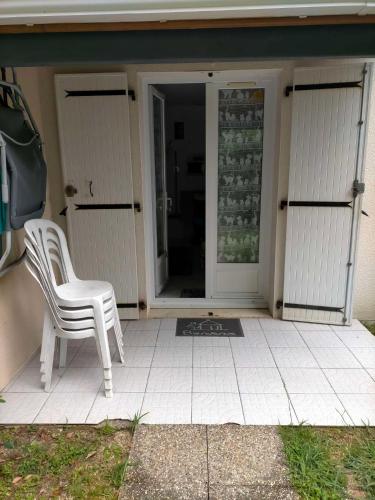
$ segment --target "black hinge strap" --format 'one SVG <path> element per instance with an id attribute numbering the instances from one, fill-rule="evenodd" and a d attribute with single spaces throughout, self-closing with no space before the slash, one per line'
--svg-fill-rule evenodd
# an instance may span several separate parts
<path id="1" fill-rule="evenodd" d="M 286 206 L 305 207 L 337 207 L 352 208 L 351 201 L 346 202 L 322 201 L 292 201 L 282 200 L 280 203 L 280 209 L 283 210 Z"/>
<path id="2" fill-rule="evenodd" d="M 93 210 L 124 209 L 134 209 L 139 212 L 141 210 L 140 205 L 139 203 L 127 203 L 123 204 L 75 204 L 76 210 Z"/>
<path id="3" fill-rule="evenodd" d="M 285 89 L 285 96 L 288 97 L 292 91 L 298 91 L 318 90 L 331 89 L 355 88 L 362 88 L 362 81 L 355 81 L 353 82 L 337 82 L 329 83 L 307 84 L 300 84 L 293 86 L 287 86 Z"/>
<path id="4" fill-rule="evenodd" d="M 123 95 L 124 96 L 129 95 L 134 102 L 135 98 L 135 94 L 133 90 L 119 89 L 110 89 L 108 90 L 65 90 L 66 95 L 65 96 L 66 98 L 71 97 L 80 97 L 103 96 L 119 96 Z"/>
<path id="5" fill-rule="evenodd" d="M 336 307 L 326 306 L 314 305 L 304 304 L 288 303 L 284 303 L 284 305 L 281 301 L 277 301 L 277 308 L 283 307 L 286 308 L 302 309 L 309 310 L 315 310 L 331 312 L 336 312 L 343 313 L 344 307 Z"/>
<path id="6" fill-rule="evenodd" d="M 145 302 L 143 301 L 141 301 L 137 303 L 117 303 L 117 308 L 138 308 L 142 310 L 148 309 L 147 308 L 147 306 Z"/>

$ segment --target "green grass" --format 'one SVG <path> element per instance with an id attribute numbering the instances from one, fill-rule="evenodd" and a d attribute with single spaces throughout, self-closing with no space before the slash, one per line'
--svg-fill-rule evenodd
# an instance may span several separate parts
<path id="1" fill-rule="evenodd" d="M 133 417 L 133 418 L 130 422 L 130 430 L 133 436 L 137 428 L 140 424 L 142 419 L 149 413 L 147 412 L 141 415 L 141 412 L 136 412 Z"/>
<path id="2" fill-rule="evenodd" d="M 123 482 L 126 476 L 129 469 L 133 465 L 129 460 L 127 457 L 124 461 L 120 462 L 114 467 L 112 480 L 113 484 L 116 488 L 119 488 Z"/>
<path id="3" fill-rule="evenodd" d="M 284 444 L 284 448 L 289 468 L 291 481 L 295 489 L 303 499 L 337 500 L 345 498 L 346 477 L 341 469 L 337 468 L 330 456 L 329 444 L 318 434 L 314 432 L 312 428 L 304 426 L 296 427 L 280 427 L 280 434 Z"/>
<path id="4" fill-rule="evenodd" d="M 101 427 L 78 426 L 21 426 L 0 428 L 0 498 L 29 499 L 66 498 L 83 499 L 94 498 L 117 499 L 118 490 L 122 483 L 129 467 L 128 454 L 131 443 L 131 434 L 129 428 L 114 428 L 107 422 Z"/>
<path id="5" fill-rule="evenodd" d="M 303 499 L 314 500 L 328 500 L 360 498 L 375 500 L 375 428 L 369 427 L 326 427 L 322 428 L 303 426 L 296 427 L 280 427 L 279 431 L 283 441 L 287 461 L 289 468 L 291 481 L 295 489 Z"/>
<path id="6" fill-rule="evenodd" d="M 365 492 L 368 499 L 375 499 L 375 442 L 373 430 L 369 430 L 368 435 L 349 446 L 346 453 L 344 461 L 345 467 L 352 472 L 361 489 Z"/>
<path id="7" fill-rule="evenodd" d="M 362 321 L 363 325 L 374 335 L 375 335 L 375 321 Z"/>

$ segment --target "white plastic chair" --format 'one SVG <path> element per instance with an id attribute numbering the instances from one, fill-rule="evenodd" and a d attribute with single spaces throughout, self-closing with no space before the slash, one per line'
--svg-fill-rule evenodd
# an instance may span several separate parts
<path id="1" fill-rule="evenodd" d="M 57 225 L 50 221 L 39 219 L 26 222 L 25 227 L 26 234 L 25 241 L 27 253 L 26 265 L 43 290 L 47 305 L 45 313 L 41 354 L 41 365 L 42 381 L 45 385 L 45 390 L 50 391 L 56 337 L 60 339 L 60 366 L 65 366 L 67 345 L 67 339 L 80 339 L 94 336 L 104 372 L 104 387 L 106 397 L 112 397 L 112 383 L 111 360 L 108 342 L 108 330 L 114 328 L 117 349 L 122 363 L 124 362 L 122 334 L 113 287 L 109 282 L 81 280 L 76 277 L 72 266 L 64 233 Z M 55 278 L 60 274 L 60 280 Z"/>

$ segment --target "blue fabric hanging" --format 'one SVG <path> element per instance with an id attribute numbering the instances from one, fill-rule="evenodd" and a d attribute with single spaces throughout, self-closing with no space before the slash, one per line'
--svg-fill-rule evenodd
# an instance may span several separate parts
<path id="1" fill-rule="evenodd" d="M 0 235 L 4 233 L 7 229 L 7 204 L 3 203 L 1 193 L 1 189 L 0 191 Z M 1 184 L 1 170 L 0 172 L 0 186 Z"/>

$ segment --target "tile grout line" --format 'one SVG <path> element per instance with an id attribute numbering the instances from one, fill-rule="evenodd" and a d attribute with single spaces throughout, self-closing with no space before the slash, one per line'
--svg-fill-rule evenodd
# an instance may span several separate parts
<path id="1" fill-rule="evenodd" d="M 334 394 L 337 398 L 344 409 L 349 418 L 352 422 L 353 425 L 355 425 L 353 420 L 350 414 L 344 405 L 338 394 L 336 392 L 334 388 L 323 369 L 320 365 L 318 360 L 301 334 L 301 337 L 303 341 L 306 345 L 309 351 L 317 363 L 319 369 L 327 381 L 329 385 L 332 389 Z M 338 412 L 340 415 L 345 425 L 347 425 L 343 417 L 340 412 Z M 335 331 L 334 334 L 336 334 Z"/>
<path id="2" fill-rule="evenodd" d="M 51 396 L 52 394 L 52 392 L 48 394 L 48 396 L 45 401 L 44 401 L 39 409 L 36 414 L 34 418 L 33 418 L 31 423 L 34 423 L 37 418 Z"/>
<path id="3" fill-rule="evenodd" d="M 368 374 L 371 379 L 375 381 L 375 377 L 372 377 L 371 375 L 361 362 L 356 356 L 353 352 L 350 347 L 345 345 L 341 338 L 338 336 L 336 332 L 333 333 L 337 336 L 337 337 L 349 351 L 354 357 L 358 362 L 362 368 L 363 369 L 365 370 L 366 374 Z M 345 410 L 349 416 L 354 426 L 355 425 L 354 420 L 344 405 L 340 395 L 347 395 L 351 393 L 338 393 L 334 392 Z M 361 393 L 354 393 L 355 394 L 357 395 Z M 356 369 L 360 369 L 358 368 L 353 368 Z"/>
<path id="4" fill-rule="evenodd" d="M 86 416 L 84 423 L 86 423 L 93 408 L 95 403 L 97 400 L 102 387 L 102 385 L 104 390 L 104 378 L 103 380 L 99 386 L 99 387 L 95 395 L 95 396 Z M 124 340 L 124 332 L 122 331 L 121 324 L 121 320 L 120 322 L 120 326 L 122 334 L 122 340 Z M 112 381 L 112 385 L 113 383 L 112 364 L 112 358 L 111 361 L 111 367 Z M 126 326 L 125 324 L 125 332 L 126 330 L 127 324 Z M 77 354 L 79 350 L 78 348 L 77 352 Z M 99 357 L 99 353 L 97 353 L 98 355 Z M 72 362 L 74 358 L 73 358 L 71 362 Z M 108 336 L 108 331 L 107 334 Z"/>
<path id="5" fill-rule="evenodd" d="M 266 340 L 266 342 L 271 353 L 271 355 L 273 359 L 277 370 L 281 379 L 284 389 L 285 390 L 288 402 L 289 410 L 293 410 L 290 413 L 291 420 L 290 424 L 293 425 L 293 412 L 297 422 L 298 423 L 299 423 L 299 419 L 296 411 L 291 400 L 291 398 L 280 370 L 273 352 L 271 348 L 268 340 L 262 327 L 262 333 L 263 333 Z"/>
<path id="6" fill-rule="evenodd" d="M 360 360 L 352 350 L 352 348 L 348 346 L 346 346 L 346 347 L 354 357 L 359 364 L 360 364 L 361 368 L 365 370 L 367 372 L 368 369 L 374 369 L 372 368 L 366 368 Z M 366 347 L 362 349 L 372 349 L 367 347 Z M 361 349 L 363 348 L 357 347 L 357 349 Z M 373 378 L 370 374 L 368 375 L 372 378 Z"/>
<path id="7" fill-rule="evenodd" d="M 82 346 L 81 346 L 79 347 L 78 347 L 75 354 L 70 362 L 64 368 L 61 375 L 57 375 L 58 379 L 59 379 L 55 385 L 54 385 L 52 390 L 48 393 L 47 392 L 48 396 L 44 402 L 35 416 L 32 421 L 32 423 L 34 423 L 49 400 L 54 393 L 56 388 L 59 384 L 60 383 L 63 376 L 74 358 L 75 357 Z M 51 382 L 52 384 L 53 374 L 53 362 L 52 364 L 52 369 Z M 45 389 L 41 392 L 46 393 Z M 55 348 L 56 350 L 56 346 L 55 344 Z M 39 369 L 40 371 L 40 366 Z M 22 372 L 23 373 L 24 369 Z"/>
<path id="8" fill-rule="evenodd" d="M 153 353 L 150 363 L 148 374 L 144 391 L 140 410 L 140 411 L 142 415 L 147 388 L 149 381 L 151 370 L 152 365 L 154 358 L 157 345 L 157 342 L 159 335 L 161 324 L 161 319 L 159 325 L 157 332 Z"/>
<path id="9" fill-rule="evenodd" d="M 240 391 L 239 383 L 238 379 L 237 368 L 235 363 L 233 351 L 232 346 L 231 339 L 229 339 L 230 348 L 232 357 L 233 363 L 236 379 L 237 386 L 238 392 L 239 397 L 241 406 L 243 421 L 246 426 L 246 420 L 245 415 L 242 398 L 242 395 Z"/>
<path id="10" fill-rule="evenodd" d="M 104 380 L 100 385 L 92 403 L 88 412 L 85 419 L 85 423 L 87 423 L 87 421 L 96 401 L 97 401 L 99 394 L 99 393 L 104 382 Z M 113 383 L 113 378 L 112 381 Z"/>

